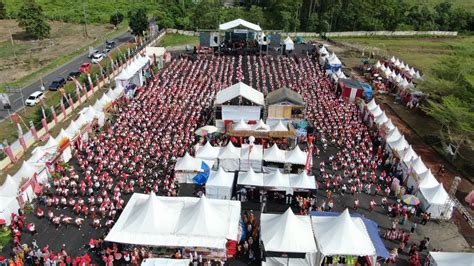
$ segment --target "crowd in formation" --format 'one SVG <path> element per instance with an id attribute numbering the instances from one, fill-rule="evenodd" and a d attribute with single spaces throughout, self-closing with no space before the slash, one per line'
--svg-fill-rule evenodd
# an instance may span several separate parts
<path id="1" fill-rule="evenodd" d="M 315 147 L 313 151 L 317 159 L 321 153 L 330 154 L 324 160 L 319 158 L 316 173 L 320 191 L 325 191 L 325 197 L 311 198 L 297 198 L 296 202 L 304 214 L 309 210 L 331 210 L 333 206 L 333 193 L 354 194 L 354 209 L 360 208 L 359 193 L 384 196 L 381 202 L 371 201 L 365 207 L 371 211 L 377 206 L 397 208 L 402 212 L 402 206 L 393 201 L 396 192 L 390 189 L 391 180 L 397 176 L 397 172 L 391 166 L 382 147 L 378 132 L 367 128 L 356 105 L 336 97 L 330 80 L 312 57 L 250 56 L 232 57 L 201 56 L 194 60 L 187 58 L 175 59 L 155 77 L 149 80 L 147 86 L 140 88 L 133 99 L 121 98 L 112 107 L 109 120 L 104 128 L 90 135 L 89 139 L 76 142 L 72 170 L 58 164 L 56 168 L 57 175 L 53 181 L 45 186 L 35 211 L 38 217 L 49 220 L 52 227 L 62 231 L 62 227 L 75 226 L 80 231 L 83 224 L 87 224 L 87 230 L 100 230 L 100 236 L 86 244 L 88 251 L 101 255 L 104 263 L 111 265 L 116 261 L 136 262 L 149 256 L 147 250 L 121 250 L 114 246 L 104 245 L 101 239 L 113 225 L 133 192 L 153 192 L 165 196 L 176 196 L 179 189 L 173 170 L 175 160 L 190 150 L 196 142 L 194 130 L 208 123 L 212 112 L 212 101 L 219 90 L 241 81 L 265 93 L 284 87 L 295 90 L 303 96 L 306 106 L 304 115 L 315 127 Z M 258 249 L 258 225 L 253 213 L 243 215 L 248 237 L 238 244 L 238 254 L 253 260 Z M 14 252 L 17 258 L 24 244 L 19 238 L 14 245 Z M 21 218 L 22 224 L 12 223 L 19 232 L 26 226 Z M 401 242 L 408 244 L 405 235 Z"/>

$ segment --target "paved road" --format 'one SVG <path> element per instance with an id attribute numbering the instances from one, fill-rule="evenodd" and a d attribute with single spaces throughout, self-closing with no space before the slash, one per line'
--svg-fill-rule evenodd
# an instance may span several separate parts
<path id="1" fill-rule="evenodd" d="M 88 51 L 80 56 L 73 59 L 67 63 L 60 67 L 52 71 L 42 78 L 45 85 L 46 89 L 51 83 L 55 78 L 60 77 L 66 78 L 68 74 L 72 71 L 77 71 L 80 65 L 85 62 L 91 62 L 87 57 L 88 55 Z M 22 100 L 21 93 L 14 93 L 9 95 L 12 108 L 10 111 L 13 112 L 20 110 L 24 107 L 24 101 L 32 92 L 40 90 L 41 85 L 40 80 L 36 80 L 36 81 L 27 86 L 22 89 L 24 100 Z M 116 43 L 116 47 L 117 46 L 128 41 L 134 37 L 128 32 L 127 32 L 113 39 Z M 6 118 L 8 118 L 8 112 L 2 108 L 0 110 L 0 121 L 2 121 Z M 105 43 L 100 46 L 95 48 L 101 51 L 105 48 Z M 52 93 L 59 93 L 57 92 L 49 92 Z"/>

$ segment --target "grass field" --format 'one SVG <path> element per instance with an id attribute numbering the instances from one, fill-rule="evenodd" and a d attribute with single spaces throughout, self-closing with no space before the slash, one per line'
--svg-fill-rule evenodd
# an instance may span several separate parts
<path id="1" fill-rule="evenodd" d="M 378 55 L 391 57 L 394 56 L 399 58 L 410 65 L 421 70 L 426 73 L 432 65 L 438 62 L 441 58 L 450 55 L 457 46 L 474 45 L 474 36 L 466 36 L 451 38 L 445 37 L 433 38 L 424 37 L 398 38 L 380 37 L 334 38 L 334 40 L 355 45 L 365 50 L 365 57 L 369 52 L 373 52 Z M 348 56 L 343 54 L 342 57 L 347 65 L 352 65 L 360 62 L 362 56 L 359 52 Z"/>
<path id="2" fill-rule="evenodd" d="M 164 47 L 167 47 L 179 45 L 193 45 L 198 44 L 199 41 L 197 36 L 190 36 L 178 34 L 166 34 L 164 38 L 160 41 L 160 45 Z"/>
<path id="3" fill-rule="evenodd" d="M 41 77 L 42 74 L 59 66 L 86 50 L 88 46 L 96 41 L 101 42 L 110 34 L 115 32 L 106 25 L 88 25 L 89 38 L 84 37 L 82 26 L 77 24 L 58 22 L 51 22 L 52 30 L 50 39 L 39 41 L 25 38 L 22 29 L 18 27 L 16 21 L 12 20 L 3 20 L 0 24 L 0 87 L 4 87 L 6 83 L 13 86 L 21 86 L 28 82 Z M 12 46 L 10 35 L 10 30 L 12 34 L 14 46 Z"/>

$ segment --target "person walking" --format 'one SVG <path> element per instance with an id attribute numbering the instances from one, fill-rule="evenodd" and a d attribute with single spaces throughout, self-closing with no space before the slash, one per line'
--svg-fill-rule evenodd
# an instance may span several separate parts
<path id="1" fill-rule="evenodd" d="M 360 205 L 359 199 L 355 199 L 354 202 L 354 209 L 357 210 L 358 210 L 358 209 Z"/>

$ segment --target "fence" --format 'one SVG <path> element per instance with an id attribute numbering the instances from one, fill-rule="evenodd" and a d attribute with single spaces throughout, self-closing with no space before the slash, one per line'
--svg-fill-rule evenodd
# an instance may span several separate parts
<path id="1" fill-rule="evenodd" d="M 75 95 L 75 101 L 71 104 L 67 103 L 63 109 L 60 104 L 53 108 L 55 115 L 53 114 L 54 119 L 51 121 L 37 127 L 33 125 L 28 132 L 27 132 L 21 136 L 23 137 L 15 141 L 9 146 L 16 161 L 23 156 L 27 149 L 33 145 L 39 139 L 45 138 L 49 133 L 49 131 L 66 119 L 69 118 L 73 111 L 78 108 L 97 92 L 108 83 L 126 67 L 128 63 L 137 53 L 142 52 L 145 47 L 155 45 L 166 33 L 166 31 L 162 30 L 155 36 L 146 40 L 145 42 L 131 52 L 129 56 L 124 60 L 109 73 L 101 79 L 95 81 L 95 86 L 84 94 L 80 95 Z M 1 161 L 0 162 L 0 169 L 3 170 L 12 162 L 8 156 Z"/>

